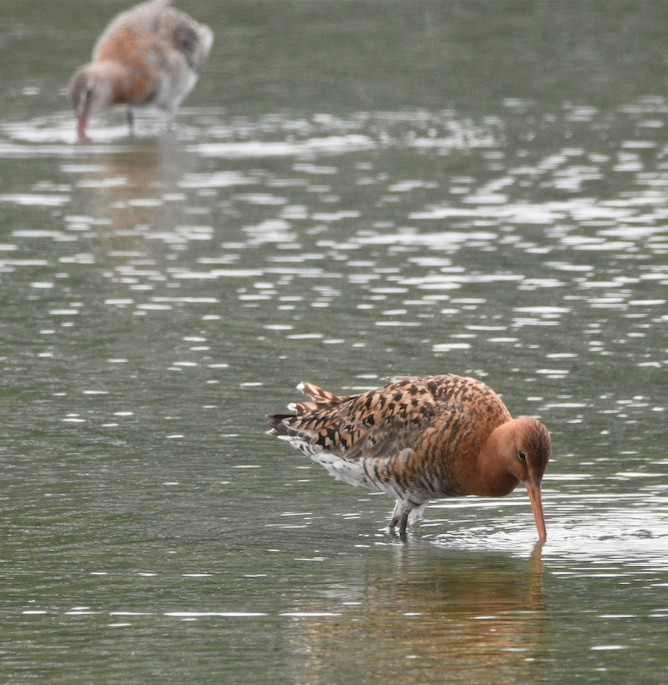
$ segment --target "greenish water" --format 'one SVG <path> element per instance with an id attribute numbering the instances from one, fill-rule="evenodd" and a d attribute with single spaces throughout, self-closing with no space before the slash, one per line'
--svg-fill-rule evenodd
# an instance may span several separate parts
<path id="1" fill-rule="evenodd" d="M 122 111 L 109 111 L 92 121 L 90 146 L 78 146 L 65 95 L 67 81 L 121 2 L 17 0 L 0 4 L 0 286 L 2 481 L 0 487 L 1 679 L 3 683 L 395 683 L 663 683 L 668 665 L 668 489 L 666 418 L 668 214 L 666 7 L 658 3 L 356 1 L 180 2 L 179 6 L 213 27 L 217 37 L 209 69 L 180 112 L 176 133 L 166 133 L 160 114 L 140 112 L 135 139 L 127 137 Z M 479 376 L 502 394 L 513 415 L 537 415 L 551 430 L 555 453 L 543 485 L 548 542 L 541 550 L 525 492 L 496 501 L 472 498 L 433 503 L 404 546 L 383 533 L 393 504 L 388 497 L 342 485 L 294 450 L 264 435 L 266 415 L 296 399 L 302 378 L 341 393 L 373 387 L 387 375 L 444 373 Z"/>

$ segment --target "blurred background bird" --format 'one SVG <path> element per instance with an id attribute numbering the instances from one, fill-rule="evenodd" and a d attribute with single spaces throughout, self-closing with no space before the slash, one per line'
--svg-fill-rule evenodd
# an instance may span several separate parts
<path id="1" fill-rule="evenodd" d="M 127 121 L 132 134 L 134 121 L 133 106 L 153 105 L 167 112 L 169 128 L 173 123 L 178 107 L 194 87 L 206 63 L 213 41 L 213 33 L 210 28 L 193 20 L 190 16 L 170 6 L 170 0 L 150 0 L 118 15 L 103 32 L 94 47 L 92 62 L 80 68 L 72 77 L 69 87 L 69 98 L 77 118 L 77 132 L 80 141 L 84 140 L 91 115 L 106 105 L 120 104 L 127 106 Z"/>

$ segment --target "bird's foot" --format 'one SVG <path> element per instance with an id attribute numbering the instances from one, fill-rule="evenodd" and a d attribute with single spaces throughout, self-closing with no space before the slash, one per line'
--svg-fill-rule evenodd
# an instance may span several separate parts
<path id="1" fill-rule="evenodd" d="M 390 522 L 388 529 L 389 534 L 403 541 L 407 541 L 407 528 L 409 515 L 408 512 L 403 512 L 400 516 L 394 515 Z M 396 531 L 397 524 L 399 524 L 399 532 Z"/>

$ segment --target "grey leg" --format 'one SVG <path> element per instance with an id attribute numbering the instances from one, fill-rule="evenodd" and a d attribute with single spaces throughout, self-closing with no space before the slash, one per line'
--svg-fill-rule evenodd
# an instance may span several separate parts
<path id="1" fill-rule="evenodd" d="M 405 511 L 401 516 L 399 524 L 399 535 L 402 540 L 406 540 L 406 531 L 408 523 L 409 513 Z"/>

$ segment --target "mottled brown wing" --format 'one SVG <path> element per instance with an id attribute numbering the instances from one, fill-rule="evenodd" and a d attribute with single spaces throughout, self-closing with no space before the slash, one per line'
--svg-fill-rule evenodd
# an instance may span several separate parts
<path id="1" fill-rule="evenodd" d="M 385 386 L 352 398 L 334 398 L 341 401 L 333 406 L 305 403 L 294 408 L 304 410 L 296 415 L 274 416 L 295 438 L 299 437 L 307 443 L 309 451 L 326 451 L 349 459 L 389 457 L 398 451 L 409 450 L 423 452 L 436 442 L 440 451 L 446 453 L 453 448 L 478 425 L 482 430 L 481 441 L 493 427 L 509 419 L 509 414 L 500 399 L 485 385 L 476 381 L 455 376 L 403 378 Z M 488 416 L 491 399 L 494 416 Z"/>

